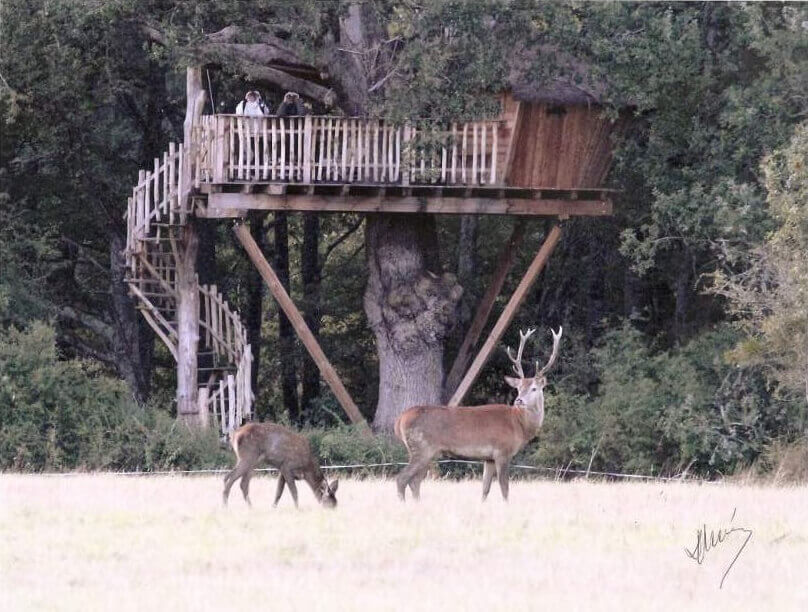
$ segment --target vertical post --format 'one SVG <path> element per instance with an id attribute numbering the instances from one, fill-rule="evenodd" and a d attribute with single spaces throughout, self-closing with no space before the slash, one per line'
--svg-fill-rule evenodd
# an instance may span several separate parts
<path id="1" fill-rule="evenodd" d="M 560 238 L 561 232 L 560 226 L 556 224 L 552 228 L 542 246 L 538 252 L 485 342 L 459 386 L 449 401 L 448 406 L 458 406 L 471 387 L 480 371 L 487 361 L 494 348 L 501 338 L 515 313 L 519 307 L 549 258 Z"/>
<path id="2" fill-rule="evenodd" d="M 205 429 L 209 426 L 208 404 L 209 394 L 207 386 L 204 386 L 198 389 L 198 408 L 199 424 L 200 428 Z"/>
<path id="3" fill-rule="evenodd" d="M 237 428 L 241 423 L 237 422 L 236 397 L 235 380 L 233 374 L 228 374 L 227 377 L 228 402 L 229 422 L 229 431 L 231 432 Z"/>
<path id="4" fill-rule="evenodd" d="M 403 125 L 403 142 L 400 152 L 402 185 L 406 186 L 410 186 L 410 175 L 411 153 L 409 144 L 411 136 L 409 123 L 408 122 Z"/>
<path id="5" fill-rule="evenodd" d="M 193 222 L 183 226 L 181 242 L 176 246 L 178 255 L 176 264 L 177 312 L 177 419 L 190 422 L 198 421 L 198 355 L 199 333 L 199 286 L 195 268 L 199 239 Z"/>

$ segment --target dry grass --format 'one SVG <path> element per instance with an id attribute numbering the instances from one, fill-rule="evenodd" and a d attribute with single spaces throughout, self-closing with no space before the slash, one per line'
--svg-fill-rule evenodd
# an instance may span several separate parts
<path id="1" fill-rule="evenodd" d="M 808 589 L 804 588 L 805 562 L 808 558 L 808 489 L 728 485 L 513 482 L 510 505 L 503 504 L 497 489 L 485 504 L 479 503 L 479 482 L 424 482 L 422 503 L 399 504 L 392 481 L 342 481 L 339 492 L 340 508 L 333 513 L 318 509 L 308 488 L 301 490 L 301 511 L 295 511 L 286 495 L 277 511 L 269 508 L 275 481 L 256 476 L 251 492 L 256 508 L 249 512 L 235 487 L 227 510 L 220 505 L 220 477 L 127 477 L 108 475 L 46 477 L 0 474 L 0 610 L 384 610 L 693 609 L 808 610 Z M 696 530 L 706 522 L 708 530 L 737 526 L 753 530 L 752 538 L 719 590 L 721 577 L 745 536 L 733 532 L 698 565 L 683 553 L 695 544 Z"/>

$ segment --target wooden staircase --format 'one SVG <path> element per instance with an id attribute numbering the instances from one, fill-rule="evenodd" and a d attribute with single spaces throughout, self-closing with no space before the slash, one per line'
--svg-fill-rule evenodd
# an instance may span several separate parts
<path id="1" fill-rule="evenodd" d="M 177 318 L 179 295 L 178 245 L 193 213 L 191 194 L 194 183 L 199 184 L 199 164 L 187 163 L 195 156 L 188 153 L 188 148 L 171 143 L 162 159 L 155 159 L 153 170 L 141 170 L 124 216 L 127 223 L 127 238 L 125 252 L 127 267 L 126 281 L 131 294 L 138 302 L 137 308 L 178 362 L 179 334 Z M 211 417 L 226 437 L 246 420 L 252 420 L 254 396 L 251 387 L 252 355 L 246 332 L 237 313 L 232 310 L 215 285 L 198 285 L 199 297 L 198 370 L 200 383 L 206 378 L 205 384 L 198 388 L 199 411 L 206 421 Z"/>

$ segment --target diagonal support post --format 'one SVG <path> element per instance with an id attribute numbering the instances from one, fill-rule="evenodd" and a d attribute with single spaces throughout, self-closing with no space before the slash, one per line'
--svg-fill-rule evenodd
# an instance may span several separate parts
<path id="1" fill-rule="evenodd" d="M 472 350 L 476 345 L 506 278 L 515 260 L 518 249 L 524 238 L 526 223 L 524 219 L 517 218 L 510 237 L 500 252 L 491 283 L 480 301 L 473 320 L 458 351 L 444 386 L 444 399 L 448 398 L 457 388 L 468 365 Z"/>
<path id="2" fill-rule="evenodd" d="M 367 428 L 367 424 L 338 375 L 323 352 L 304 319 L 251 235 L 249 230 L 244 224 L 238 223 L 234 226 L 234 232 L 279 305 L 287 316 L 298 336 L 316 364 L 330 388 L 353 423 Z"/>
<path id="3" fill-rule="evenodd" d="M 522 302 L 549 258 L 552 252 L 560 239 L 561 229 L 559 224 L 555 223 L 541 247 L 493 328 L 462 381 L 448 403 L 449 406 L 458 406 L 474 383 L 482 368 L 488 360 L 494 348 L 500 340 Z"/>

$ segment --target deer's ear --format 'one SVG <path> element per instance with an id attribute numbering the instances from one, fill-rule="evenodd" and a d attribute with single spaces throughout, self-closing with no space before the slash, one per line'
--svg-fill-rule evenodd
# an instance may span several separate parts
<path id="1" fill-rule="evenodd" d="M 508 385 L 514 388 L 518 389 L 521 381 L 521 379 L 507 376 L 504 376 L 505 380 Z"/>
<path id="2" fill-rule="evenodd" d="M 329 487 L 332 494 L 336 493 L 339 484 L 339 480 L 337 479 L 330 483 Z"/>

